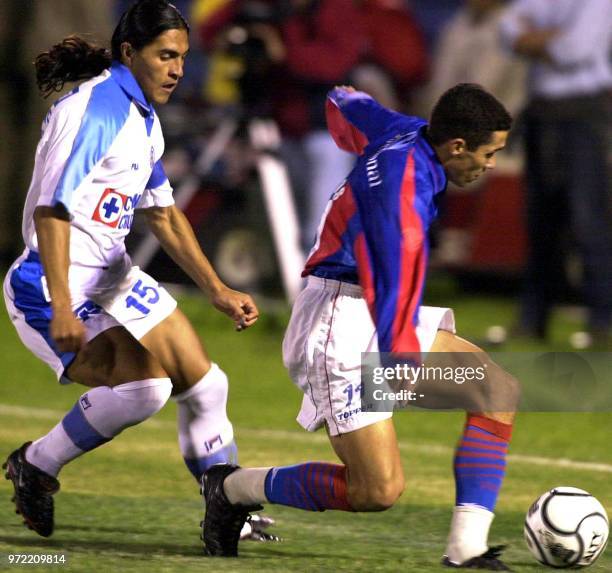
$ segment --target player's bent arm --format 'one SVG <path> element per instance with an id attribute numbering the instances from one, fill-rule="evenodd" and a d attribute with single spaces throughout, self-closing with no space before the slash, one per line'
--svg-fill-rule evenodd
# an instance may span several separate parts
<path id="1" fill-rule="evenodd" d="M 58 203 L 55 207 L 41 206 L 37 207 L 34 213 L 34 219 L 41 262 L 43 267 L 48 290 L 51 301 L 52 317 L 50 328 L 51 336 L 61 351 L 76 351 L 83 345 L 85 332 L 83 326 L 74 316 L 71 306 L 71 300 L 68 283 L 68 271 L 70 263 L 69 247 L 70 241 L 70 229 L 69 214 L 62 205 Z"/>
<path id="2" fill-rule="evenodd" d="M 175 205 L 167 207 L 151 207 L 144 210 L 149 227 L 159 241 L 164 250 L 194 281 L 210 298 L 223 289 L 224 285 L 201 249 L 190 224 L 183 213 Z"/>
<path id="3" fill-rule="evenodd" d="M 249 295 L 230 289 L 223 283 L 202 251 L 191 226 L 184 214 L 175 205 L 167 207 L 151 207 L 144 210 L 149 227 L 159 241 L 164 250 L 192 279 L 204 293 L 208 296 L 215 307 L 229 316 L 235 321 L 236 327 L 239 331 L 253 324 L 258 319 L 258 309 Z"/>

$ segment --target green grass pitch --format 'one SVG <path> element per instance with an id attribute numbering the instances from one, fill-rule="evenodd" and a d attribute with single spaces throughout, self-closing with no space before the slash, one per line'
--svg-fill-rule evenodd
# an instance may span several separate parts
<path id="1" fill-rule="evenodd" d="M 184 467 L 177 445 L 174 403 L 169 403 L 155 418 L 125 432 L 114 441 L 70 464 L 61 474 L 62 491 L 56 496 L 56 533 L 46 540 L 25 529 L 12 507 L 10 482 L 0 481 L 0 569 L 16 571 L 24 567 L 8 566 L 9 553 L 65 553 L 68 564 L 33 568 L 38 571 L 125 572 L 279 571 L 347 571 L 426 572 L 443 570 L 438 563 L 444 547 L 453 499 L 452 454 L 464 417 L 459 413 L 404 412 L 395 416 L 407 477 L 407 488 L 397 506 L 380 514 L 312 513 L 271 506 L 266 511 L 277 520 L 276 532 L 285 539 L 279 544 L 242 543 L 238 560 L 213 559 L 202 556 L 198 525 L 203 513 L 196 483 Z M 324 434 L 307 434 L 293 421 L 301 400 L 298 391 L 291 385 L 281 363 L 280 343 L 287 315 L 265 316 L 255 328 L 240 334 L 233 332 L 230 321 L 211 310 L 202 298 L 183 296 L 180 304 L 194 322 L 212 357 L 227 371 L 231 383 L 229 408 L 240 450 L 240 462 L 245 466 L 287 464 L 314 459 L 335 460 Z M 612 515 L 612 449 L 610 445 L 612 414 L 530 414 L 519 414 L 505 482 L 491 534 L 491 543 L 507 543 L 506 560 L 516 572 L 535 572 L 543 570 L 530 556 L 522 539 L 522 523 L 527 507 L 540 493 L 556 485 L 570 485 L 584 488 L 598 497 Z M 19 342 L 5 312 L 0 312 L 0 342 L 2 349 L 2 382 L 0 386 L 0 452 L 2 459 L 25 440 L 37 438 L 55 424 L 83 390 L 75 386 L 58 387 L 50 370 L 30 355 Z M 476 340 L 490 323 L 509 324 L 514 306 L 505 299 L 483 301 L 457 292 L 430 294 L 430 302 L 454 305 L 461 334 Z M 554 340 L 561 348 L 575 324 L 561 316 L 555 319 Z M 589 572 L 612 571 L 612 549 Z"/>

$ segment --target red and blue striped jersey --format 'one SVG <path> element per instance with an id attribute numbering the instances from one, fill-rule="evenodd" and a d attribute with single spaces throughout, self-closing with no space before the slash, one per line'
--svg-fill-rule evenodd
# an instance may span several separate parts
<path id="1" fill-rule="evenodd" d="M 327 111 L 328 127 L 338 146 L 359 155 L 355 166 L 339 189 L 332 195 L 320 224 L 315 244 L 310 253 L 302 276 L 310 275 L 360 284 L 377 330 L 380 352 L 419 352 L 419 345 L 415 330 L 425 277 L 428 248 L 427 241 L 428 228 L 437 215 L 437 200 L 446 187 L 447 181 L 444 170 L 425 134 L 427 122 L 419 118 L 406 116 L 386 109 L 365 93 L 337 88 L 328 94 Z"/>

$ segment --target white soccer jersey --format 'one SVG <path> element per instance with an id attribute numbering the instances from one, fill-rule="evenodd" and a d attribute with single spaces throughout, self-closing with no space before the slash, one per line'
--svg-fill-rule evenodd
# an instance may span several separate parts
<path id="1" fill-rule="evenodd" d="M 37 148 L 33 176 L 24 208 L 23 233 L 25 244 L 30 250 L 39 251 L 33 218 L 35 207 L 64 204 L 71 216 L 70 259 L 72 264 L 97 267 L 115 266 L 125 255 L 124 239 L 131 227 L 135 208 L 164 207 L 174 204 L 171 188 L 160 161 L 164 148 L 164 142 L 159 120 L 129 69 L 116 61 L 111 68 L 81 85 L 53 105 L 43 123 L 42 137 Z"/>

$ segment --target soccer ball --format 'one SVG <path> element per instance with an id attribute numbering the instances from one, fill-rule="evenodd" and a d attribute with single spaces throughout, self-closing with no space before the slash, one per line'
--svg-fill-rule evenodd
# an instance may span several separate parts
<path id="1" fill-rule="evenodd" d="M 527 513 L 524 528 L 524 535 L 529 550 L 540 563 L 557 568 L 582 568 L 593 564 L 603 552 L 608 541 L 609 523 L 605 509 L 597 499 L 584 490 L 572 487 L 557 487 L 543 494 L 532 504 Z"/>

